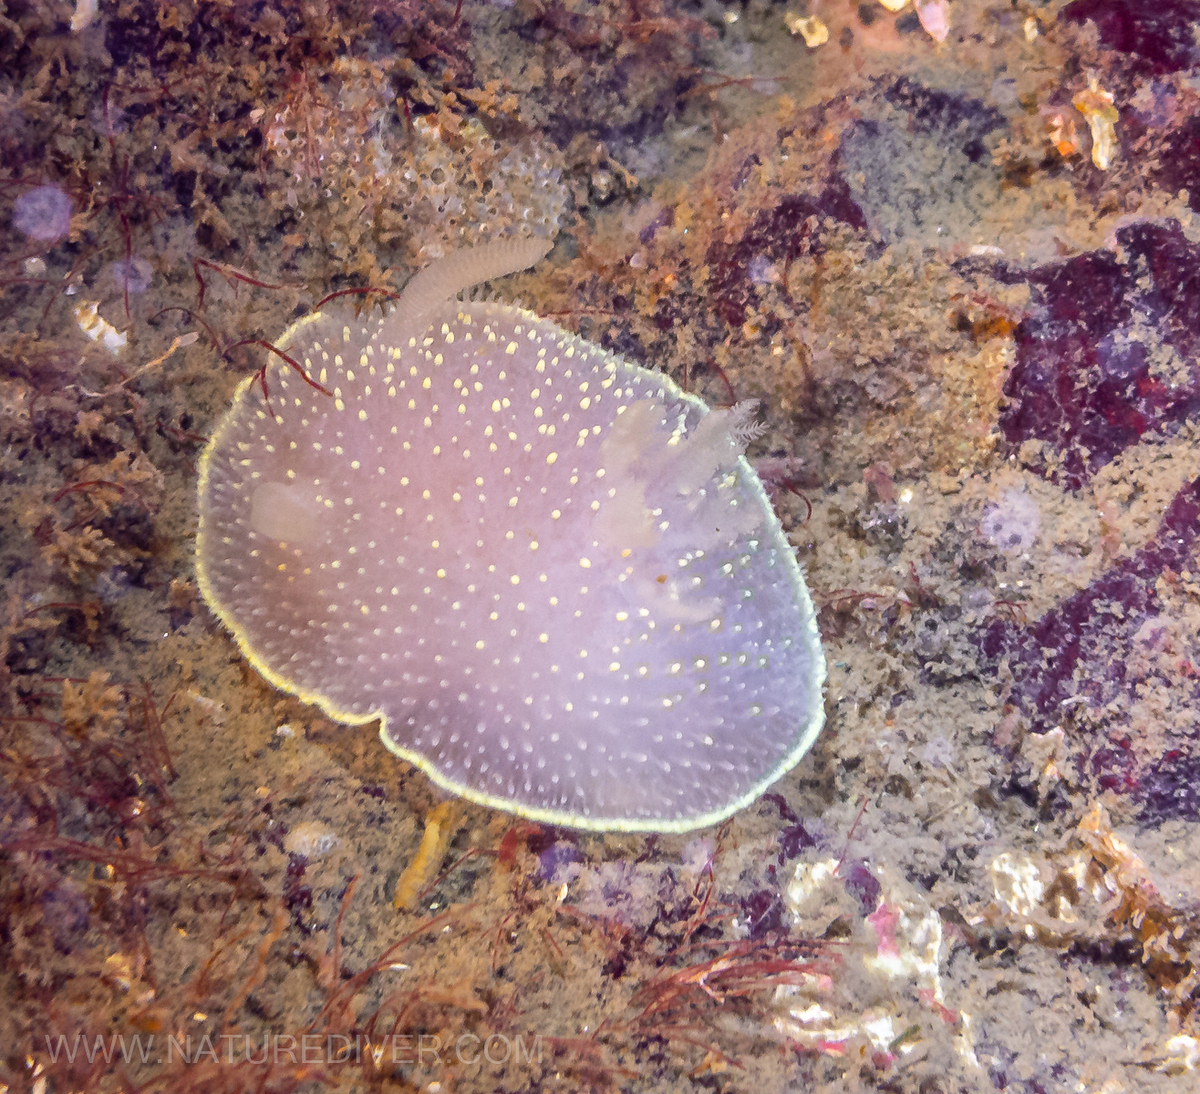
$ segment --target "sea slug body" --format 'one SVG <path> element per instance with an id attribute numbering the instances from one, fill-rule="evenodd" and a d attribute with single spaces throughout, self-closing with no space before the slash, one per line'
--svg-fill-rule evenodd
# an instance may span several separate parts
<path id="1" fill-rule="evenodd" d="M 454 254 L 418 274 L 388 316 L 369 318 L 331 307 L 295 323 L 278 343 L 330 396 L 273 357 L 266 370 L 267 396 L 254 376 L 243 381 L 201 459 L 197 564 L 201 591 L 255 667 L 274 683 L 348 724 L 380 721 L 383 744 L 451 792 L 537 820 L 595 830 L 681 831 L 717 822 L 753 800 L 807 751 L 822 727 L 824 664 L 813 607 L 794 556 L 757 477 L 742 454 L 750 430 L 745 405 L 713 412 L 666 377 L 624 360 L 521 308 L 454 299 L 466 286 L 531 265 L 546 253 L 545 242 L 499 242 Z"/>

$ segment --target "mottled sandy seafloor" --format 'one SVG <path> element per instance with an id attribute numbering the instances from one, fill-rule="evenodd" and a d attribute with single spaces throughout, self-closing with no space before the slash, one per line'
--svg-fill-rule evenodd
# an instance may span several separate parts
<path id="1" fill-rule="evenodd" d="M 822 611 L 829 665 L 828 726 L 814 751 L 762 801 L 717 832 L 653 839 L 512 830 L 509 817 L 465 807 L 453 839 L 410 912 L 395 911 L 391 895 L 440 796 L 363 730 L 339 727 L 263 683 L 196 599 L 189 553 L 195 525 L 195 454 L 240 376 L 202 338 L 130 383 L 140 397 L 81 403 L 79 393 L 114 381 L 62 305 L 53 360 L 34 368 L 14 340 L 39 322 L 46 295 L 8 297 L 1 464 L 9 715 L 56 719 L 72 740 L 110 740 L 118 757 L 146 759 L 141 683 L 150 685 L 176 774 L 167 788 L 81 796 L 61 740 L 21 722 L 20 756 L 33 756 L 1 803 L 7 867 L 0 1076 L 17 1089 L 49 1072 L 52 1090 L 119 1088 L 117 1071 L 54 1066 L 42 1049 L 46 1032 L 279 1035 L 321 1031 L 409 1035 L 543 1038 L 541 1063 L 422 1057 L 421 1063 L 260 1067 L 221 1060 L 131 1069 L 137 1083 L 289 1084 L 433 1091 L 655 1090 L 1188 1091 L 1197 1081 L 1191 986 L 1200 839 L 1192 795 L 1200 602 L 1190 494 L 1200 466 L 1191 286 L 1153 262 L 1169 245 L 1189 261 L 1200 232 L 1165 149 L 1186 160 L 1198 92 L 1178 34 L 1170 58 L 1102 49 L 1094 25 L 1054 18 L 1063 7 L 957 1 L 941 45 L 906 11 L 821 4 L 831 40 L 812 50 L 786 32 L 783 6 L 732 6 L 721 37 L 703 44 L 704 79 L 761 78 L 683 100 L 662 126 L 611 135 L 607 154 L 571 153 L 575 206 L 548 267 L 518 279 L 521 299 L 617 349 L 683 371 L 711 401 L 737 396 L 762 398 L 770 432 L 755 452 L 779 485 L 778 505 Z M 1103 453 L 1018 412 L 1030 390 L 1004 387 L 1046 344 L 1111 361 L 1117 381 L 1147 365 L 1136 427 L 1106 404 L 1115 438 Z M 266 282 L 305 281 L 309 288 L 268 291 L 206 273 L 208 320 L 216 330 L 269 337 L 318 294 L 320 273 L 342 258 L 361 272 L 413 257 L 345 232 L 333 254 L 226 258 Z M 1085 116 L 1071 105 L 1091 70 L 1117 95 L 1119 144 L 1107 173 L 1092 165 Z M 147 325 L 156 308 L 196 299 L 186 264 L 174 284 L 133 303 L 142 328 L 127 375 L 196 325 Z M 468 4 L 480 75 L 520 67 L 485 30 L 523 12 Z M 1146 220 L 1158 231 L 1138 268 L 1051 275 L 1076 256 L 1105 251 L 1120 264 L 1140 243 L 1118 233 Z M 200 872 L 170 877 L 87 861 L 63 839 Z M 55 540 L 92 522 L 114 547 L 97 565 Z M 61 488 L 87 479 L 124 483 L 104 515 Z M 235 229 L 255 217 L 254 187 L 232 183 L 220 212 Z M 79 289 L 120 325 L 123 301 L 99 275 Z M 99 671 L 130 689 L 60 693 L 61 681 Z M 1075 147 L 1058 156 L 1045 136 L 1056 112 L 1073 123 Z M 532 92 L 523 117 L 534 130 L 567 125 Z M 1173 501 L 1185 525 L 1173 555 L 1158 528 Z M 155 468 L 142 474 L 119 462 L 134 438 Z M 29 243 L 6 229 L 2 252 L 24 257 Z M 35 772 L 46 772 L 45 808 L 30 805 Z M 1043 695 L 1039 682 L 1067 660 L 1072 671 Z M 376 977 L 352 979 L 402 939 Z M 136 798 L 168 818 L 142 828 Z M 1190 9 L 1176 3 L 1160 15 L 1185 27 Z M 1080 653 L 1064 635 L 1095 624 Z M 1040 620 L 1046 662 L 1028 651 Z M 1067 402 L 1086 370 L 1056 388 Z M 71 47 L 87 66 L 86 27 Z M 618 163 L 641 179 L 626 193 Z M 298 234 L 320 233 L 319 209 Z"/>

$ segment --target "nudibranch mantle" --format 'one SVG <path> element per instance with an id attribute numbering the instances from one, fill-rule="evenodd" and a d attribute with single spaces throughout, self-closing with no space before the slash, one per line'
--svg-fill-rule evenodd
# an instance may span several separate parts
<path id="1" fill-rule="evenodd" d="M 457 252 L 419 273 L 387 316 L 356 317 L 350 308 L 328 307 L 295 323 L 276 344 L 331 393 L 323 394 L 275 356 L 266 365 L 267 398 L 256 375 L 243 380 L 200 459 L 197 569 L 201 592 L 253 666 L 271 682 L 346 724 L 380 722 L 383 744 L 449 792 L 541 822 L 600 831 L 684 831 L 718 822 L 749 803 L 798 761 L 822 729 L 825 666 L 811 597 L 763 486 L 744 456 L 746 407 L 712 411 L 665 376 L 625 360 L 521 308 L 455 299 L 466 286 L 532 265 L 549 249 L 544 241 L 509 241 Z"/>

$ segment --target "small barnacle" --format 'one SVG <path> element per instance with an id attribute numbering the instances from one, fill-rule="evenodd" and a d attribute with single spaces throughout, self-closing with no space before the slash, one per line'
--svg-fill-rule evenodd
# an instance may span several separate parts
<path id="1" fill-rule="evenodd" d="M 922 27 L 936 42 L 944 42 L 949 33 L 949 12 L 946 0 L 913 0 Z"/>
<path id="2" fill-rule="evenodd" d="M 827 25 L 816 15 L 801 16 L 792 12 L 785 12 L 784 21 L 792 37 L 802 36 L 808 48 L 814 49 L 828 41 L 829 33 Z"/>
<path id="3" fill-rule="evenodd" d="M 1119 118 L 1112 93 L 1100 87 L 1096 76 L 1093 72 L 1089 77 L 1087 89 L 1079 92 L 1072 98 L 1072 104 L 1088 121 L 1092 139 L 1091 159 L 1097 168 L 1105 171 L 1109 169 L 1117 144 L 1115 125 Z"/>
<path id="4" fill-rule="evenodd" d="M 93 23 L 97 16 L 98 10 L 98 0 L 76 0 L 76 5 L 70 21 L 70 28 L 73 33 L 77 33 L 85 29 Z"/>
<path id="5" fill-rule="evenodd" d="M 1046 890 L 1038 864 L 1030 858 L 1006 851 L 996 856 L 990 864 L 994 893 L 997 901 L 1013 914 L 1023 917 L 1028 916 L 1040 906 Z"/>
<path id="6" fill-rule="evenodd" d="M 99 302 L 83 302 L 75 308 L 74 312 L 79 328 L 94 341 L 102 343 L 109 351 L 115 354 L 122 350 L 127 343 L 127 335 L 114 327 L 99 314 Z"/>

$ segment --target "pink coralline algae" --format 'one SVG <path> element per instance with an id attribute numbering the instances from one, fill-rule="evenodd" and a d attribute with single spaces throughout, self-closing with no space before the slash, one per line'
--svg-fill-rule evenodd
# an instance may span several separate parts
<path id="1" fill-rule="evenodd" d="M 1163 432 L 1200 414 L 1200 248 L 1187 240 L 1176 221 L 1165 224 L 1144 222 L 1124 227 L 1117 234 L 1117 246 L 1025 272 L 1000 273 L 1002 279 L 1028 281 L 1034 292 L 1031 312 L 1016 331 L 1017 356 L 1003 391 L 1008 401 L 999 423 L 1014 451 L 1027 441 L 1041 442 L 1044 450 L 1031 461 L 1068 489 L 1079 489 L 1102 467 L 1151 431 Z"/>
<path id="2" fill-rule="evenodd" d="M 271 681 L 351 725 L 381 720 L 383 744 L 453 793 L 544 822 L 596 830 L 681 831 L 717 822 L 753 800 L 807 751 L 822 726 L 824 665 L 813 608 L 791 548 L 742 449 L 753 431 L 745 405 L 713 412 L 662 375 L 633 365 L 519 308 L 453 300 L 462 288 L 536 262 L 549 244 L 526 241 L 459 251 L 417 274 L 391 315 L 370 321 L 331 309 L 297 322 L 279 343 L 311 381 L 276 359 L 264 373 L 269 402 L 255 377 L 244 380 L 201 461 L 198 572 L 202 592 L 255 666 Z"/>
<path id="3" fill-rule="evenodd" d="M 710 246 L 705 259 L 712 271 L 711 290 L 713 307 L 729 326 L 738 326 L 745 320 L 747 309 L 757 303 L 759 294 L 767 282 L 755 281 L 754 270 L 772 262 L 782 269 L 803 250 L 813 254 L 823 252 L 819 228 L 808 229 L 807 224 L 818 225 L 828 219 L 845 223 L 858 230 L 866 230 L 866 220 L 852 198 L 848 187 L 842 179 L 834 176 L 817 194 L 787 194 L 772 208 L 760 211 L 755 220 L 737 240 L 732 242 L 719 238 Z M 747 177 L 757 162 L 755 158 L 744 167 Z M 774 324 L 768 321 L 766 329 L 773 330 Z"/>
<path id="4" fill-rule="evenodd" d="M 1169 73 L 1189 68 L 1196 63 L 1198 56 L 1193 25 L 1200 17 L 1200 5 L 1193 0 L 1157 0 L 1153 4 L 1141 0 L 1073 0 L 1059 12 L 1059 19 L 1069 23 L 1093 22 L 1102 47 L 1124 55 L 1127 68 L 1133 72 Z"/>
<path id="5" fill-rule="evenodd" d="M 1152 735 L 1134 731 L 1118 712 L 1131 706 L 1148 686 L 1164 680 L 1157 665 L 1140 674 L 1134 671 L 1137 647 L 1161 642 L 1162 582 L 1174 580 L 1196 567 L 1197 538 L 1200 533 L 1200 477 L 1182 488 L 1166 511 L 1154 539 L 1028 627 L 998 619 L 989 626 L 981 642 L 984 655 L 993 666 L 1006 662 L 1013 679 L 1011 703 L 1027 717 L 1032 733 L 1043 733 L 1065 723 L 1082 745 L 1080 775 L 1094 779 L 1099 788 L 1127 794 L 1140 803 L 1148 818 L 1195 817 L 1200 808 L 1200 672 L 1183 650 L 1166 659 L 1180 678 L 1165 685 L 1178 701 L 1180 717 L 1161 715 Z"/>
<path id="6" fill-rule="evenodd" d="M 19 196 L 14 204 L 13 215 L 13 226 L 29 238 L 41 241 L 55 241 L 69 234 L 73 205 L 70 197 L 57 187 L 48 185 L 32 189 Z"/>
<path id="7" fill-rule="evenodd" d="M 837 102 L 801 112 L 776 138 L 780 147 L 803 132 L 808 146 L 820 147 L 831 131 L 839 134 L 836 150 L 821 167 L 794 190 L 780 192 L 759 177 L 779 170 L 769 159 L 779 151 L 760 148 L 731 169 L 721 188 L 725 189 L 722 231 L 713 232 L 703 260 L 709 272 L 706 303 L 729 327 L 739 327 L 752 309 L 767 337 L 779 329 L 782 321 L 772 312 L 759 310 L 774 285 L 797 257 L 824 255 L 831 234 L 841 228 L 870 239 L 873 253 L 882 253 L 889 218 L 895 220 L 891 232 L 914 237 L 939 215 L 932 207 L 938 198 L 931 190 L 913 191 L 908 180 L 919 175 L 925 148 L 946 149 L 956 167 L 970 168 L 988 159 L 988 136 L 1005 124 L 1003 115 L 981 101 L 927 87 L 907 77 L 873 80 L 872 94 L 855 99 L 852 111 Z M 656 220 L 642 232 L 642 242 L 648 242 L 663 225 Z M 735 216 L 736 229 L 724 223 L 725 211 Z M 669 328 L 673 317 L 664 313 L 661 326 Z M 888 121 L 874 118 L 883 104 Z M 893 217 L 900 205 L 905 208 L 898 220 Z M 771 203 L 754 208 L 766 196 Z"/>

